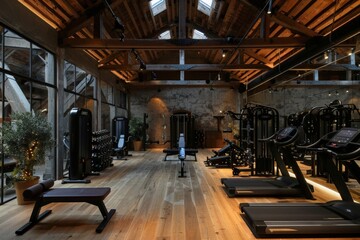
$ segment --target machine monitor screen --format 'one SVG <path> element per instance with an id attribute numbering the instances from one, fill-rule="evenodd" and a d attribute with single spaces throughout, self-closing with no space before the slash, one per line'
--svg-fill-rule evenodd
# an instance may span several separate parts
<path id="1" fill-rule="evenodd" d="M 347 145 L 350 142 L 359 134 L 360 134 L 360 129 L 350 128 L 344 128 L 340 130 L 332 137 L 327 145 L 331 147 L 335 147 L 335 148 Z"/>

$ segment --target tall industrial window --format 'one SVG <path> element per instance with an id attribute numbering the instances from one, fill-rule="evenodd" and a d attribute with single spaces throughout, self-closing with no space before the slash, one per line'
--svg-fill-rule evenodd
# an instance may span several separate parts
<path id="1" fill-rule="evenodd" d="M 55 135 L 56 98 L 57 96 L 55 76 L 55 58 L 53 54 L 42 47 L 28 40 L 16 33 L 0 25 L 0 99 L 2 104 L 0 114 L 1 126 L 3 122 L 12 122 L 12 113 L 21 112 L 35 112 L 46 116 L 48 121 L 51 125 Z M 0 158 L 0 204 L 12 199 L 15 197 L 14 187 L 11 180 L 12 172 L 17 160 L 5 152 Z M 54 178 L 53 173 L 50 168 L 56 160 L 54 151 L 50 151 L 47 155 L 44 164 L 37 165 L 34 174 L 43 178 Z M 4 146 L 0 146 L 1 151 Z"/>

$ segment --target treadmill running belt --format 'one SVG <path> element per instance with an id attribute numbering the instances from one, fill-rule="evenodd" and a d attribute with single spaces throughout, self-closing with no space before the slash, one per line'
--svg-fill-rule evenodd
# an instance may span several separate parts
<path id="1" fill-rule="evenodd" d="M 295 208 L 290 206 L 288 207 L 276 207 L 270 208 L 266 207 L 244 208 L 244 213 L 249 213 L 247 215 L 251 221 L 255 222 L 256 221 L 299 221 L 328 220 L 332 221 L 333 220 L 339 220 L 344 219 L 334 212 L 322 206 L 304 207 L 297 207 Z"/>

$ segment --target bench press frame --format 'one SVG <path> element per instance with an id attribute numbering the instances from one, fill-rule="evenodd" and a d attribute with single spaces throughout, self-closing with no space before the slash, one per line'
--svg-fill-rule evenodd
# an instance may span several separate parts
<path id="1" fill-rule="evenodd" d="M 169 156 L 178 155 L 179 153 L 179 149 L 163 149 L 163 153 L 166 153 L 166 155 L 164 159 L 164 161 L 175 161 L 173 160 L 168 160 L 167 157 Z M 198 152 L 198 150 L 196 149 L 189 149 L 185 148 L 185 151 L 186 155 L 193 156 L 194 158 L 194 160 L 184 160 L 187 161 L 197 161 L 197 159 L 196 155 Z"/>
<path id="2" fill-rule="evenodd" d="M 22 235 L 43 219 L 49 215 L 53 210 L 47 210 L 40 214 L 41 208 L 46 205 L 57 202 L 85 202 L 94 205 L 98 207 L 103 217 L 103 221 L 100 223 L 96 229 L 96 233 L 101 233 L 114 214 L 116 210 L 112 209 L 108 211 L 103 201 L 110 192 L 110 188 L 106 187 L 107 188 L 58 188 L 50 189 L 39 196 L 36 200 L 29 222 L 24 225 L 16 231 L 16 235 Z M 72 193 L 78 191 L 84 193 L 76 196 Z M 98 195 L 90 194 L 95 192 L 98 191 Z"/>

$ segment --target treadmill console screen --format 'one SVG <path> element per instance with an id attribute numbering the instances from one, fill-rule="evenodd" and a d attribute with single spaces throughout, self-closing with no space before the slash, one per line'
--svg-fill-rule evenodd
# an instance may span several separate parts
<path id="1" fill-rule="evenodd" d="M 279 142 L 283 142 L 287 141 L 293 137 L 296 133 L 297 129 L 294 127 L 287 127 L 283 129 L 279 131 L 279 132 L 276 137 L 276 140 Z"/>
<path id="2" fill-rule="evenodd" d="M 350 128 L 344 128 L 340 130 L 330 139 L 330 140 L 327 144 L 327 146 L 334 148 L 344 147 L 356 137 L 360 134 L 360 129 Z"/>

